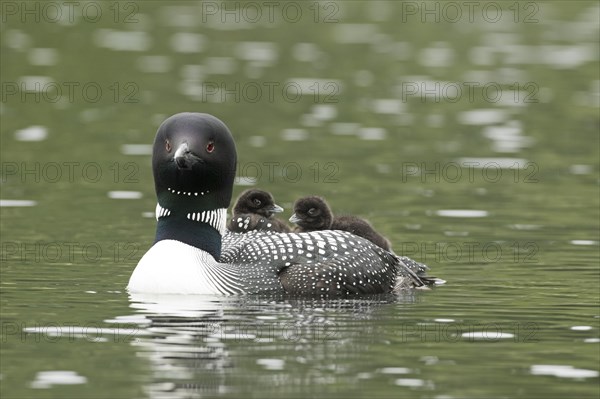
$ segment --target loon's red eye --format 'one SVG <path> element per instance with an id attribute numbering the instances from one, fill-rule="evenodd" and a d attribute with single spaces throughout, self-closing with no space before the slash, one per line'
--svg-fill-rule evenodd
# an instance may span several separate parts
<path id="1" fill-rule="evenodd" d="M 212 153 L 214 151 L 215 145 L 214 147 L 214 142 L 210 141 L 212 142 L 208 142 L 208 144 L 206 146 L 206 150 L 208 153 Z"/>
<path id="2" fill-rule="evenodd" d="M 171 150 L 171 145 L 169 141 L 167 139 L 165 142 L 165 148 L 167 152 L 170 152 Z"/>

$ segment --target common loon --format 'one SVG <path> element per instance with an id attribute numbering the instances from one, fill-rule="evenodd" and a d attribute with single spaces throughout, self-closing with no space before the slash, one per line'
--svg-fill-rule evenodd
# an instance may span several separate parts
<path id="1" fill-rule="evenodd" d="M 276 204 L 271 194 L 265 191 L 254 189 L 249 189 L 241 193 L 236 202 L 233 208 L 233 215 L 227 227 L 232 232 L 244 233 L 253 230 L 265 230 L 279 232 L 290 232 L 291 230 L 285 223 L 278 219 L 273 217 L 274 213 L 282 212 L 284 209 Z"/>
<path id="2" fill-rule="evenodd" d="M 214 116 L 198 113 L 180 113 L 167 118 L 158 129 L 153 146 L 152 166 L 158 203 L 156 209 L 157 226 L 155 242 L 138 263 L 129 280 L 128 289 L 131 293 L 220 294 L 241 294 L 266 293 L 331 296 L 386 293 L 397 289 L 423 286 L 433 281 L 423 275 L 427 267 L 406 257 L 399 257 L 349 232 L 327 230 L 307 233 L 278 233 L 266 231 L 251 231 L 247 233 L 234 233 L 226 229 L 226 211 L 231 199 L 237 159 L 236 147 L 232 136 L 225 124 Z"/>
<path id="3" fill-rule="evenodd" d="M 334 217 L 329 205 L 323 197 L 313 196 L 309 196 L 298 199 L 294 205 L 294 214 L 289 218 L 290 222 L 298 224 L 299 229 L 296 231 L 305 232 L 323 230 L 343 230 L 366 239 L 386 250 L 391 252 L 391 245 L 389 241 L 375 230 L 369 222 L 361 218 L 349 215 L 337 216 Z"/>

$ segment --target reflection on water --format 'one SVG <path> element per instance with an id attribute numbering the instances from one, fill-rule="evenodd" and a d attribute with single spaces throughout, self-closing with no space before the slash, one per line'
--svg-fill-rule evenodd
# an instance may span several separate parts
<path id="1" fill-rule="evenodd" d="M 599 372 L 595 370 L 579 369 L 573 367 L 568 365 L 532 365 L 531 368 L 531 375 L 549 375 L 561 378 L 573 378 L 578 379 L 591 378 L 598 377 Z"/>
<path id="2" fill-rule="evenodd" d="M 15 133 L 15 140 L 20 141 L 41 141 L 46 139 L 48 135 L 47 127 L 42 126 L 31 126 L 24 129 L 17 130 Z"/>
<path id="3" fill-rule="evenodd" d="M 109 191 L 108 193 L 108 197 L 112 199 L 138 199 L 142 198 L 143 194 L 143 193 L 135 191 Z"/>
<path id="4" fill-rule="evenodd" d="M 438 210 L 435 212 L 438 216 L 449 217 L 471 218 L 482 217 L 487 217 L 489 212 L 482 210 Z"/>
<path id="5" fill-rule="evenodd" d="M 231 384 L 238 379 L 246 380 L 249 386 L 256 386 L 255 391 L 268 393 L 274 384 L 291 393 L 305 384 L 309 386 L 332 384 L 335 380 L 315 371 L 314 367 L 323 367 L 336 373 L 343 372 L 347 358 L 356 359 L 366 348 L 365 335 L 373 328 L 368 326 L 377 315 L 378 309 L 387 304 L 398 303 L 410 303 L 416 300 L 415 292 L 408 292 L 401 296 L 383 296 L 360 300 L 280 299 L 271 297 L 259 298 L 252 297 L 230 298 L 204 296 L 130 295 L 131 307 L 136 310 L 138 316 L 121 316 L 109 322 L 132 322 L 138 324 L 144 333 L 132 342 L 138 353 L 149 361 L 155 376 L 146 388 L 150 397 L 161 397 L 168 392 L 168 397 L 200 397 L 204 395 L 248 394 L 246 385 Z M 411 369 L 385 368 L 381 374 L 415 374 Z M 250 368 L 241 374 L 236 369 L 242 362 Z M 241 348 L 251 349 L 244 357 L 239 357 Z M 352 324 L 363 325 L 366 329 L 353 329 Z M 363 374 L 362 379 L 371 377 Z"/>
<path id="6" fill-rule="evenodd" d="M 29 200 L 0 200 L 0 207 L 28 207 L 35 206 L 37 205 L 37 201 Z"/>
<path id="7" fill-rule="evenodd" d="M 85 384 L 88 380 L 84 377 L 79 375 L 73 371 L 47 371 L 43 372 L 36 373 L 35 380 L 31 383 L 31 387 L 35 389 L 45 389 L 50 388 L 54 385 L 62 385 Z"/>

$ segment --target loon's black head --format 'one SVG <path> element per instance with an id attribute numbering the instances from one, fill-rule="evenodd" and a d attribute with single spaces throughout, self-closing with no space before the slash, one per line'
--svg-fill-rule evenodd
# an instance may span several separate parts
<path id="1" fill-rule="evenodd" d="M 234 214 L 246 214 L 251 213 L 260 215 L 270 219 L 274 213 L 278 213 L 283 211 L 283 208 L 276 204 L 275 205 L 274 199 L 270 193 L 256 189 L 249 189 L 240 194 L 233 209 Z"/>
<path id="2" fill-rule="evenodd" d="M 294 214 L 289 218 L 290 222 L 297 224 L 303 231 L 325 230 L 330 228 L 333 220 L 333 215 L 329 206 L 323 198 L 316 196 L 309 196 L 297 200 L 294 205 Z"/>
<path id="3" fill-rule="evenodd" d="M 237 157 L 235 143 L 229 130 L 223 122 L 211 115 L 199 113 L 179 113 L 168 118 L 160 126 L 155 137 L 152 160 L 156 194 L 160 206 L 172 211 L 185 212 L 208 210 L 228 207 L 231 200 Z"/>

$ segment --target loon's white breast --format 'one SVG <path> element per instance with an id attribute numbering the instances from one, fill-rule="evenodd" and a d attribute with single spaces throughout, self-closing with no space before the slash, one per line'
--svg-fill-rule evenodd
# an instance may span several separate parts
<path id="1" fill-rule="evenodd" d="M 210 254 L 200 249 L 175 240 L 161 240 L 153 245 L 140 260 L 129 281 L 128 290 L 133 293 L 141 293 L 148 292 L 168 294 L 231 294 L 243 292 L 239 285 L 239 279 L 234 269 L 227 265 L 218 263 Z"/>

